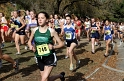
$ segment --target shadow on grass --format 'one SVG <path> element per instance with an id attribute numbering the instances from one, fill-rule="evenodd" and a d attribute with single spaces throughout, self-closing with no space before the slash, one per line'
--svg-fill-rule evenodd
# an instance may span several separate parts
<path id="1" fill-rule="evenodd" d="M 104 51 L 105 49 L 105 47 L 98 47 L 95 51 L 95 52 L 100 51 Z"/>
<path id="2" fill-rule="evenodd" d="M 90 44 L 87 42 L 83 42 L 85 43 L 80 43 L 76 49 L 87 46 L 87 44 Z"/>
<path id="3" fill-rule="evenodd" d="M 78 49 L 80 50 L 76 50 L 75 53 L 76 55 L 81 54 L 87 50 L 85 49 Z"/>
<path id="4" fill-rule="evenodd" d="M 29 65 L 28 67 L 21 69 L 16 73 L 14 72 L 6 76 L 1 78 L 0 81 L 2 81 L 8 78 L 18 74 L 21 73 L 22 77 L 25 77 L 30 75 L 31 73 L 32 75 L 32 72 L 36 71 L 38 68 L 36 64 L 32 64 L 34 65 Z"/>
<path id="5" fill-rule="evenodd" d="M 12 68 L 12 64 L 11 64 L 8 62 L 4 62 L 3 64 L 2 62 L 3 66 L 0 70 L 0 73 L 5 73 L 10 71 L 14 68 Z M 19 62 L 19 64 L 24 62 L 28 62 L 30 59 L 34 57 L 35 56 L 28 56 L 30 57 L 25 57 L 17 58 Z"/>
<path id="6" fill-rule="evenodd" d="M 93 60 L 90 60 L 90 58 L 86 58 L 84 59 L 80 59 L 80 62 L 79 67 L 75 68 L 72 72 L 75 72 L 80 68 L 84 66 L 89 64 L 90 63 L 88 62 L 93 63 Z"/>
<path id="7" fill-rule="evenodd" d="M 66 81 L 86 81 L 86 79 L 82 77 L 85 75 L 79 72 L 78 72 L 73 75 L 75 76 L 67 76 L 66 79 L 67 77 Z"/>
<path id="8" fill-rule="evenodd" d="M 3 48 L 8 48 L 15 47 L 15 44 L 13 44 L 11 45 L 6 47 L 6 46 Z"/>

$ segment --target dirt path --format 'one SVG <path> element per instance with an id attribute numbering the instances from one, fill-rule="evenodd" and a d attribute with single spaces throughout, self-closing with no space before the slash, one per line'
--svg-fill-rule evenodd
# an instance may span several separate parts
<path id="1" fill-rule="evenodd" d="M 57 54 L 58 61 L 57 65 L 53 70 L 51 74 L 58 74 L 63 71 L 65 71 L 66 75 L 66 81 L 82 81 L 87 79 L 89 81 L 120 81 L 124 78 L 119 75 L 115 73 L 112 72 L 114 71 L 111 71 L 102 67 L 102 65 L 105 61 L 107 59 L 103 56 L 105 51 L 105 44 L 102 40 L 102 45 L 99 49 L 97 45 L 96 48 L 95 46 L 96 52 L 95 54 L 91 54 L 91 43 L 89 43 L 85 40 L 87 39 L 81 39 L 80 45 L 77 47 L 75 52 L 78 57 L 81 61 L 80 68 L 75 71 L 76 72 L 69 71 L 69 59 L 64 59 L 65 54 L 66 52 L 66 48 L 64 47 L 60 49 L 56 50 Z M 3 52 L 8 54 L 14 58 L 16 59 L 17 57 L 19 60 L 20 66 L 20 70 L 17 74 L 13 73 L 13 71 L 10 63 L 3 61 L 3 66 L 0 70 L 0 75 L 1 81 L 39 81 L 40 79 L 40 74 L 36 64 L 35 65 L 34 54 L 32 52 L 24 50 L 24 48 L 22 45 L 21 48 L 22 55 L 20 55 L 16 56 L 15 54 L 16 52 L 14 44 L 6 43 L 5 48 L 4 47 Z M 93 75 L 88 78 L 85 77 L 87 77 L 93 73 L 97 68 L 98 70 Z M 116 78 L 119 80 L 113 80 L 114 78 L 114 76 L 121 77 L 120 79 Z M 111 61 L 108 63 L 113 64 L 114 61 Z M 116 55 L 112 55 L 111 57 L 116 57 Z M 109 76 L 109 80 L 103 80 L 108 78 Z M 111 74 L 111 77 L 108 75 Z M 56 80 L 59 81 L 61 80 Z M 101 69 L 98 69 L 99 68 Z M 103 76 L 105 77 L 102 77 Z"/>

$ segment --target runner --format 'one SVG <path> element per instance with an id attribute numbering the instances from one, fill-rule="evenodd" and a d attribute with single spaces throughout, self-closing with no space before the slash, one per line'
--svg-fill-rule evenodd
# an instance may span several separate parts
<path id="1" fill-rule="evenodd" d="M 12 10 L 11 14 L 10 23 L 9 22 L 10 26 L 10 27 L 8 31 L 8 35 L 12 34 L 11 39 L 12 37 L 11 42 L 12 43 L 13 43 L 15 38 L 15 32 L 14 21 L 13 23 L 14 19 L 14 15 Z"/>
<path id="2" fill-rule="evenodd" d="M 53 15 L 50 15 L 49 23 L 50 22 L 51 23 L 51 27 L 54 28 L 54 19 Z"/>
<path id="3" fill-rule="evenodd" d="M 17 51 L 16 55 L 17 54 L 21 54 L 20 51 L 19 42 L 21 42 L 21 44 L 22 44 L 26 43 L 24 42 L 25 34 L 25 25 L 24 18 L 23 20 L 20 16 L 19 18 L 20 12 L 19 11 L 15 11 L 13 12 L 14 14 L 14 18 L 15 16 L 14 22 L 16 30 L 14 31 L 16 31 L 15 38 L 15 43 Z M 21 41 L 19 41 L 19 40 L 20 40 Z"/>
<path id="4" fill-rule="evenodd" d="M 5 54 L 2 53 L 2 49 L 0 48 L 0 61 L 1 61 L 0 65 L 1 63 L 0 68 L 2 67 L 2 61 L 1 60 L 4 60 L 9 62 L 13 64 L 13 68 L 15 69 L 15 72 L 17 72 L 19 68 L 18 63 L 18 61 L 14 61 L 9 55 Z M 0 38 L 0 45 L 2 41 L 1 38 L 0 36 Z"/>
<path id="5" fill-rule="evenodd" d="M 101 46 L 101 42 L 100 44 L 99 39 L 100 36 L 98 30 L 99 32 L 100 28 L 98 24 L 96 23 L 94 18 L 92 18 L 91 21 L 91 39 L 92 45 L 92 49 L 91 53 L 94 54 L 95 54 L 94 46 L 95 42 L 96 41 L 99 45 L 100 46 Z"/>
<path id="6" fill-rule="evenodd" d="M 122 43 L 123 41 L 123 36 L 124 28 L 124 24 L 122 23 L 119 24 L 118 33 L 118 38 L 119 38 Z"/>
<path id="7" fill-rule="evenodd" d="M 110 56 L 109 55 L 108 50 L 109 50 L 109 46 L 112 39 L 112 31 L 111 33 L 112 29 L 110 26 L 110 24 L 108 20 L 105 21 L 105 26 L 103 27 L 104 39 L 106 43 L 106 51 L 104 55 L 106 57 Z"/>
<path id="8" fill-rule="evenodd" d="M 61 33 L 60 23 L 59 22 L 59 18 L 57 14 L 55 14 L 54 17 L 55 18 L 54 21 L 54 26 L 55 30 L 59 36 L 60 32 Z M 55 38 L 54 39 L 54 45 L 57 45 L 57 42 Z"/>
<path id="9" fill-rule="evenodd" d="M 82 28 L 81 30 L 82 25 L 81 20 L 80 22 L 79 17 L 75 16 L 75 20 L 74 21 L 76 26 L 75 30 L 76 34 L 76 38 L 79 42 L 80 40 L 80 39 Z"/>
<path id="10" fill-rule="evenodd" d="M 0 11 L 0 16 L 1 24 L 0 28 L 2 41 L 1 46 L 2 49 L 4 46 L 5 39 L 4 34 L 4 32 L 7 37 L 8 26 L 7 25 L 7 21 L 5 17 L 4 18 L 4 13 L 1 13 Z"/>
<path id="11" fill-rule="evenodd" d="M 36 15 L 35 11 L 31 10 L 33 11 L 30 11 L 30 15 L 31 19 L 29 21 L 27 25 L 26 30 L 31 33 L 32 31 L 36 31 L 38 29 L 37 24 Z M 29 37 L 30 37 L 30 36 L 29 35 Z"/>
<path id="12" fill-rule="evenodd" d="M 53 66 L 56 66 L 56 63 L 57 61 L 54 49 L 55 49 L 59 48 L 63 46 L 63 42 L 62 42 L 57 34 L 54 29 L 48 27 L 49 15 L 45 12 L 40 12 L 38 15 L 38 25 L 39 23 L 38 29 L 34 32 L 32 32 L 30 38 L 28 42 L 28 44 L 30 48 L 31 51 L 32 49 L 35 53 L 36 58 L 37 56 L 38 65 L 40 70 L 41 76 L 41 81 L 53 81 L 58 78 L 60 78 L 61 81 L 64 81 L 65 80 L 64 76 L 65 74 L 66 73 L 62 72 L 58 75 L 49 77 L 51 72 L 53 68 Z M 53 46 L 53 37 L 57 40 L 58 44 L 59 45 Z M 34 41 L 35 45 L 34 47 L 31 42 L 32 42 L 32 41 L 34 37 Z"/>
<path id="13" fill-rule="evenodd" d="M 71 22 L 71 16 L 70 15 L 66 15 L 65 19 L 66 17 L 66 24 L 64 26 L 62 31 L 64 32 L 66 41 L 67 43 L 67 54 L 66 52 L 67 56 L 71 57 L 70 58 L 70 70 L 73 70 L 74 69 L 73 64 L 73 56 L 76 61 L 76 68 L 80 67 L 79 66 L 80 60 L 78 60 L 75 53 L 74 54 L 74 49 L 77 45 L 78 43 L 76 37 L 75 31 L 75 27 L 74 23 Z"/>
<path id="14" fill-rule="evenodd" d="M 89 20 L 88 19 L 87 17 L 84 23 L 85 27 L 85 29 L 87 34 L 87 38 L 89 42 L 90 40 L 90 30 L 91 24 Z"/>

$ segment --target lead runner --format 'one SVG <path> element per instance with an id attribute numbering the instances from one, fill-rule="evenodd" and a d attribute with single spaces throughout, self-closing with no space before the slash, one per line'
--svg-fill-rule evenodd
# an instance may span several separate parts
<path id="1" fill-rule="evenodd" d="M 38 29 L 34 32 L 32 32 L 29 40 L 28 43 L 30 50 L 33 50 L 37 59 L 38 63 L 38 66 L 40 70 L 41 77 L 41 81 L 53 81 L 59 78 L 60 78 L 61 81 L 65 81 L 64 75 L 66 74 L 64 72 L 61 72 L 60 74 L 53 76 L 49 77 L 51 76 L 49 76 L 53 68 L 53 66 L 56 66 L 57 60 L 54 49 L 56 49 L 62 47 L 64 44 L 60 39 L 58 35 L 55 31 L 55 30 L 47 26 L 49 19 L 49 15 L 45 12 L 41 12 L 37 15 L 38 17 L 38 25 L 39 23 Z M 57 40 L 58 44 L 59 45 L 53 46 L 53 37 Z M 31 43 L 33 39 L 34 37 L 34 41 L 35 45 L 34 47 Z"/>

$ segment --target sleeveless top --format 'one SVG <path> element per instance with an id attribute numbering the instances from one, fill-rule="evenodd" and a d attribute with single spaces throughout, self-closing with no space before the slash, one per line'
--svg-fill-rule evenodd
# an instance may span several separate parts
<path id="1" fill-rule="evenodd" d="M 41 33 L 38 28 L 37 30 L 36 30 L 34 34 L 34 41 L 36 48 L 36 52 L 35 53 L 36 57 L 47 56 L 55 52 L 53 51 L 55 50 L 50 50 L 48 46 L 48 44 L 52 44 L 53 46 L 53 37 L 51 37 L 51 33 L 49 27 L 45 33 Z"/>
<path id="2" fill-rule="evenodd" d="M 1 23 L 2 23 L 1 26 L 7 26 L 7 22 L 6 25 L 4 22 L 3 24 L 4 20 L 5 17 L 2 17 L 1 19 Z"/>
<path id="3" fill-rule="evenodd" d="M 109 26 L 105 26 L 104 29 L 105 31 L 105 35 L 113 35 L 111 34 L 112 28 Z"/>
<path id="4" fill-rule="evenodd" d="M 57 18 L 56 20 L 55 18 L 54 23 L 56 29 L 61 27 L 59 25 L 59 20 Z"/>
<path id="5" fill-rule="evenodd" d="M 70 41 L 76 38 L 75 31 L 74 24 L 73 22 L 70 28 L 68 28 L 65 23 L 64 27 L 65 37 L 65 39 L 68 41 Z"/>
<path id="6" fill-rule="evenodd" d="M 98 29 L 96 25 L 96 23 L 92 24 L 91 23 L 91 28 L 96 29 Z M 98 33 L 98 31 L 94 30 L 92 30 L 91 33 Z"/>
<path id="7" fill-rule="evenodd" d="M 16 17 L 18 18 L 14 19 L 14 22 L 15 28 L 20 28 L 22 25 L 20 21 L 19 22 L 20 18 L 21 17 Z"/>
<path id="8" fill-rule="evenodd" d="M 85 28 L 90 28 L 91 25 L 89 21 L 84 23 L 86 25 Z"/>

